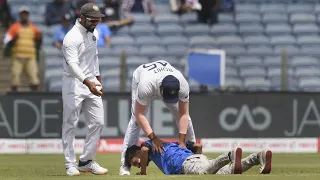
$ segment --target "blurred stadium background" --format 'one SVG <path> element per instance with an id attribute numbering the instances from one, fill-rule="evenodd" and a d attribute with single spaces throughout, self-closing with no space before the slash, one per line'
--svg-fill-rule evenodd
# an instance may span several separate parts
<path id="1" fill-rule="evenodd" d="M 120 91 L 120 55 L 126 50 L 126 59 L 125 63 L 127 72 L 124 91 L 130 91 L 131 73 L 138 65 L 158 59 L 165 59 L 183 72 L 187 61 L 188 50 L 192 48 L 211 49 L 222 49 L 226 51 L 226 85 L 235 86 L 245 90 L 253 90 L 276 91 L 281 89 L 280 83 L 281 71 L 281 52 L 286 49 L 288 70 L 288 90 L 293 91 L 318 91 L 320 72 L 319 65 L 319 48 L 320 44 L 319 29 L 320 6 L 316 0 L 236 0 L 235 13 L 219 13 L 218 23 L 211 26 L 204 24 L 197 23 L 197 13 L 186 13 L 180 16 L 172 13 L 167 0 L 155 0 L 157 13 L 154 19 L 149 15 L 141 14 L 133 15 L 135 19 L 133 25 L 123 27 L 112 35 L 112 48 L 99 48 L 102 75 L 106 91 Z M 51 92 L 61 92 L 61 52 L 56 48 L 52 46 L 52 33 L 56 26 L 47 27 L 44 23 L 45 7 L 52 0 L 45 0 L 41 1 L 31 0 L 22 1 L 18 0 L 8 0 L 12 16 L 16 18 L 19 8 L 27 6 L 31 9 L 30 20 L 39 27 L 44 36 L 43 45 L 42 76 L 45 90 Z M 199 84 L 191 81 L 190 86 L 193 91 L 199 91 Z M 103 0 L 95 1 L 99 6 L 103 6 Z"/>
<path id="2" fill-rule="evenodd" d="M 133 14 L 134 23 L 112 32 L 110 48 L 99 48 L 100 67 L 105 93 L 106 124 L 99 147 L 99 153 L 118 153 L 121 149 L 122 139 L 129 119 L 131 80 L 132 72 L 141 64 L 160 59 L 164 59 L 183 72 L 190 84 L 191 94 L 190 112 L 193 119 L 198 141 L 203 144 L 205 153 L 223 152 L 235 146 L 241 146 L 245 152 L 255 152 L 267 147 L 277 153 L 317 153 L 320 149 L 320 117 L 319 113 L 320 69 L 320 7 L 319 0 L 235 0 L 235 12 L 219 13 L 217 23 L 213 25 L 197 23 L 197 14 L 194 12 L 178 15 L 171 12 L 168 0 L 154 0 L 158 12 L 154 18 L 144 14 Z M 6 58 L 0 59 L 0 90 L 3 94 L 0 98 L 0 153 L 37 154 L 51 154 L 61 153 L 60 137 L 61 133 L 61 115 L 62 111 L 61 100 L 62 56 L 60 50 L 52 46 L 52 34 L 55 26 L 47 27 L 44 23 L 45 6 L 53 0 L 7 0 L 13 17 L 17 17 L 18 9 L 25 6 L 31 8 L 30 20 L 37 25 L 43 34 L 43 42 L 39 63 L 41 82 L 41 91 L 37 93 L 27 93 L 27 82 L 20 93 L 6 93 L 10 85 L 10 60 Z M 191 62 L 192 49 L 201 49 L 203 53 L 212 50 L 222 50 L 225 54 L 224 84 L 220 86 L 199 83 L 188 74 L 194 68 L 187 65 Z M 283 162 L 278 161 L 275 167 L 287 169 L 283 171 L 275 170 L 276 174 L 311 174 L 318 180 L 320 174 L 319 165 L 312 160 L 319 158 L 317 154 L 304 156 L 283 154 L 274 157 L 285 158 Z M 162 136 L 171 140 L 176 137 L 175 123 L 159 102 L 155 100 L 149 114 L 153 128 Z M 76 151 L 81 152 L 86 131 L 81 117 L 78 129 Z M 197 67 L 198 72 L 204 74 L 200 70 L 206 66 L 200 58 Z M 102 0 L 95 0 L 98 6 L 104 5 Z M 0 37 L 4 36 L 6 29 L 1 28 Z M 118 166 L 114 167 L 113 174 L 117 174 Z M 296 158 L 297 161 L 288 160 L 284 157 Z M 108 155 L 99 157 L 107 160 Z M 63 164 L 61 159 L 61 170 Z"/>

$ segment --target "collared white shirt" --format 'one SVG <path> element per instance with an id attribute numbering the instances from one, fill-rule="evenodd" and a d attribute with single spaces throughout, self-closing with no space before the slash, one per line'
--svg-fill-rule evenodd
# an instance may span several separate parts
<path id="1" fill-rule="evenodd" d="M 136 100 L 142 105 L 146 105 L 152 101 L 150 100 L 159 99 L 163 99 L 160 92 L 160 86 L 163 78 L 169 75 L 172 75 L 178 79 L 180 83 L 179 100 L 185 102 L 189 102 L 189 86 L 187 81 L 179 70 L 176 69 L 167 62 L 168 61 L 160 60 L 151 63 L 140 65 L 137 69 L 136 77 L 138 85 L 136 95 Z"/>
<path id="2" fill-rule="evenodd" d="M 98 76 L 100 75 L 99 68 L 99 63 L 97 47 L 97 43 L 99 36 L 97 30 L 92 33 L 88 31 L 79 23 L 78 19 L 75 24 L 71 30 L 67 33 L 63 41 L 62 49 L 64 61 L 65 61 L 63 65 L 64 75 L 71 77 L 78 78 L 74 73 L 70 70 L 69 63 L 77 63 L 85 77 L 88 78 Z"/>

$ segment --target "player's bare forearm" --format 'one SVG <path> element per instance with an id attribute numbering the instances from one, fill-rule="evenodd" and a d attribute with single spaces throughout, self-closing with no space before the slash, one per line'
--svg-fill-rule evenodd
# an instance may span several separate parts
<path id="1" fill-rule="evenodd" d="M 182 146 L 185 144 L 186 134 L 180 133 L 179 134 L 179 144 Z"/>
<path id="2" fill-rule="evenodd" d="M 147 175 L 146 168 L 147 170 L 148 158 L 149 148 L 147 147 L 142 147 L 141 151 L 140 162 L 141 167 L 140 168 L 141 170 L 140 174 L 143 175 Z"/>
<path id="3" fill-rule="evenodd" d="M 136 120 L 138 124 L 142 129 L 145 133 L 147 135 L 151 135 L 149 134 L 153 133 L 153 131 L 145 115 L 141 114 L 137 114 L 136 116 Z"/>
<path id="4" fill-rule="evenodd" d="M 188 107 L 189 109 L 189 104 L 190 103 L 186 102 L 179 101 L 179 117 L 180 115 L 179 124 L 179 133 L 182 134 L 186 134 L 187 132 L 189 118 L 189 114 Z"/>
<path id="5" fill-rule="evenodd" d="M 179 123 L 179 133 L 184 134 L 188 133 L 187 132 L 189 117 L 189 115 L 188 114 L 184 114 L 186 115 L 182 115 L 180 118 Z"/>
<path id="6" fill-rule="evenodd" d="M 153 132 L 151 127 L 145 115 L 144 114 L 146 110 L 146 106 L 139 104 L 141 103 L 136 102 L 135 111 L 136 120 L 138 124 L 142 129 L 145 133 L 147 135 L 151 134 Z"/>

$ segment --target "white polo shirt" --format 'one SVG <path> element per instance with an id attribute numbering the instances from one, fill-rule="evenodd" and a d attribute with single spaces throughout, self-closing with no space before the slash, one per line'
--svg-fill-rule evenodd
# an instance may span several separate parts
<path id="1" fill-rule="evenodd" d="M 99 36 L 96 28 L 93 33 L 90 32 L 81 25 L 77 19 L 76 22 L 72 29 L 67 33 L 63 41 L 62 49 L 64 61 L 65 61 L 63 65 L 64 75 L 71 77 L 78 78 L 82 83 L 85 78 L 95 77 L 100 75 L 99 68 L 99 63 L 97 47 L 97 43 Z M 69 63 L 77 63 L 83 73 L 84 77 L 77 77 L 70 69 Z"/>
<path id="2" fill-rule="evenodd" d="M 160 86 L 163 79 L 168 75 L 172 75 L 178 79 L 180 83 L 179 100 L 185 102 L 189 102 L 189 86 L 187 81 L 179 70 L 176 69 L 172 66 L 168 62 L 163 60 L 159 60 L 151 63 L 141 65 L 137 68 L 136 77 L 135 77 L 138 84 L 137 88 L 136 97 L 136 101 L 143 105 L 149 105 L 150 101 L 155 99 L 159 99 L 163 100 L 160 90 Z"/>

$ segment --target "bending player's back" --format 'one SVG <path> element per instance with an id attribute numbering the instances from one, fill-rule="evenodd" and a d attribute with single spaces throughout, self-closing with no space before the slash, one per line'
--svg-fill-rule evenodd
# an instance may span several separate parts
<path id="1" fill-rule="evenodd" d="M 153 62 L 141 65 L 138 68 L 138 73 L 139 73 L 141 78 L 146 77 L 152 77 L 163 76 L 171 74 L 173 74 L 177 71 L 171 64 L 166 61 L 162 60 L 158 60 Z"/>
<path id="2" fill-rule="evenodd" d="M 146 102 L 142 102 L 143 99 L 161 99 L 161 95 L 159 90 L 161 85 L 162 81 L 166 76 L 171 75 L 178 79 L 180 83 L 179 98 L 180 100 L 185 102 L 188 101 L 189 95 L 189 86 L 187 81 L 179 70 L 176 69 L 172 66 L 166 61 L 162 60 L 161 60 L 150 63 L 144 64 L 139 66 L 135 72 L 133 73 L 133 77 L 138 85 L 137 90 L 138 97 L 140 98 L 140 103 L 146 104 L 147 100 L 145 100 Z"/>
<path id="3" fill-rule="evenodd" d="M 137 71 L 140 83 L 142 81 L 148 81 L 152 80 L 156 81 L 161 80 L 166 76 L 168 75 L 172 75 L 181 80 L 181 78 L 184 78 L 180 71 L 173 67 L 171 64 L 164 60 L 160 60 L 149 63 L 140 65 L 137 69 Z"/>

